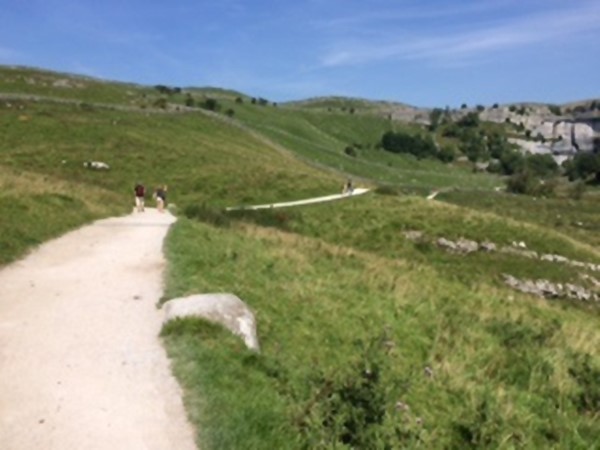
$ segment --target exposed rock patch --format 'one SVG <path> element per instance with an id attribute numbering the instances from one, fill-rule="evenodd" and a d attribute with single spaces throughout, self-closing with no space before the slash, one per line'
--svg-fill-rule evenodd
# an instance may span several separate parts
<path id="1" fill-rule="evenodd" d="M 462 238 L 455 242 L 444 238 L 439 238 L 437 241 L 437 245 L 442 248 L 448 251 L 453 253 L 466 254 L 472 253 L 478 251 L 480 247 L 476 241 L 469 240 Z"/>
<path id="2" fill-rule="evenodd" d="M 503 277 L 506 284 L 515 289 L 528 294 L 531 294 L 546 298 L 564 298 L 572 300 L 576 300 L 586 302 L 600 302 L 600 296 L 596 293 L 581 286 L 568 283 L 553 283 L 545 279 L 535 280 L 520 280 L 508 274 L 504 274 Z"/>
<path id="3" fill-rule="evenodd" d="M 450 253 L 464 256 L 478 251 L 485 252 L 497 252 L 535 260 L 568 265 L 581 269 L 600 272 L 600 264 L 571 260 L 561 255 L 555 254 L 539 254 L 535 251 L 528 249 L 526 243 L 513 241 L 511 245 L 499 247 L 496 243 L 486 240 L 481 243 L 463 238 L 453 241 L 442 237 L 434 241 L 438 247 Z M 590 288 L 570 283 L 553 283 L 547 280 L 520 280 L 510 275 L 503 275 L 506 284 L 519 291 L 547 298 L 563 298 L 588 302 L 600 302 L 600 282 L 592 276 L 585 273 L 579 273 L 580 278 L 585 281 Z M 422 231 L 411 230 L 404 233 L 405 237 L 413 242 L 428 242 L 427 238 Z"/>
<path id="4" fill-rule="evenodd" d="M 453 241 L 442 237 L 437 239 L 436 244 L 441 248 L 452 253 L 463 254 L 467 254 L 479 251 L 493 252 L 496 251 L 517 256 L 544 261 L 565 264 L 575 267 L 600 272 L 600 264 L 571 260 L 561 255 L 553 254 L 545 254 L 539 255 L 536 251 L 527 249 L 525 242 L 513 242 L 512 245 L 499 247 L 496 243 L 486 240 L 480 243 L 460 237 L 458 241 Z M 404 232 L 407 239 L 415 241 L 423 241 L 424 237 L 422 232 L 414 231 Z"/>

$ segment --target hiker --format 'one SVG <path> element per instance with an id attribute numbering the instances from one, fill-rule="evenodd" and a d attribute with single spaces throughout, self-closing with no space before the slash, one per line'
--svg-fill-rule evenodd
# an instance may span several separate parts
<path id="1" fill-rule="evenodd" d="M 157 208 L 159 212 L 164 212 L 164 208 L 166 203 L 166 199 L 167 185 L 158 186 L 154 194 L 157 204 Z"/>
<path id="2" fill-rule="evenodd" d="M 354 189 L 353 187 L 352 180 L 350 179 L 348 179 L 343 188 L 343 194 L 346 194 L 350 195 L 352 194 Z"/>
<path id="3" fill-rule="evenodd" d="M 145 201 L 145 188 L 142 183 L 137 183 L 134 188 L 135 196 L 135 205 L 138 212 L 142 212 L 144 211 Z"/>

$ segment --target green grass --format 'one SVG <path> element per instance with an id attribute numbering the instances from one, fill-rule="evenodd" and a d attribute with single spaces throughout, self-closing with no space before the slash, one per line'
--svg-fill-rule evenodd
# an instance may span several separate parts
<path id="1" fill-rule="evenodd" d="M 217 423 L 201 411 L 235 411 L 235 417 L 267 414 L 261 401 L 269 390 L 271 411 L 281 419 L 276 422 L 282 436 L 295 435 L 284 448 L 375 448 L 412 446 L 422 448 L 592 448 L 598 444 L 596 397 L 583 397 L 590 375 L 599 374 L 597 316 L 538 300 L 481 282 L 475 290 L 450 275 L 398 255 L 392 258 L 375 251 L 368 252 L 266 228 L 239 225 L 221 228 L 181 220 L 168 238 L 167 255 L 171 262 L 167 280 L 167 298 L 201 292 L 234 292 L 255 310 L 262 350 L 253 364 L 243 365 L 248 355 L 239 347 L 239 358 L 232 357 L 232 348 L 219 328 L 207 335 L 201 325 L 173 324 L 165 333 L 169 350 L 191 379 L 181 377 L 186 387 L 196 375 L 205 382 L 192 392 L 211 391 L 191 414 L 209 448 L 255 448 L 261 445 L 246 444 L 235 418 L 221 417 Z M 208 353 L 196 358 L 177 358 L 178 349 L 201 344 Z M 262 448 L 278 447 L 278 442 L 261 432 Z M 395 408 L 398 400 L 410 406 L 408 413 Z M 423 374 L 426 367 L 433 369 L 433 378 Z M 218 427 L 218 436 L 213 438 L 211 428 Z M 243 381 L 256 377 L 259 381 L 250 384 Z M 218 399 L 212 400 L 213 392 L 221 392 Z M 255 397 L 257 402 L 240 400 Z"/>
<path id="2" fill-rule="evenodd" d="M 3 250 L 2 262 L 9 262 L 37 243 L 96 218 L 130 211 L 133 203 L 133 186 L 139 179 L 150 189 L 165 182 L 169 187 L 169 201 L 184 210 L 190 206 L 207 204 L 214 207 L 302 198 L 338 191 L 339 179 L 302 163 L 289 154 L 271 148 L 242 130 L 200 113 L 180 114 L 148 114 L 141 112 L 126 112 L 49 102 L 13 101 L 10 105 L 0 102 L 0 127 L 3 137 L 0 147 L 0 182 L 3 188 L 0 198 L 10 213 L 2 222 L 0 245 Z M 110 164 L 110 171 L 94 171 L 83 168 L 83 161 L 100 160 Z M 33 221 L 35 210 L 48 215 L 47 232 L 39 221 Z M 74 199 L 72 203 L 58 201 L 44 195 L 54 193 Z M 32 231 L 21 232 L 19 224 L 32 222 Z"/>
<path id="3" fill-rule="evenodd" d="M 600 203 L 600 190 L 591 188 L 578 200 L 563 196 L 559 196 L 552 198 L 536 198 L 529 196 L 515 195 L 499 192 L 490 193 L 486 195 L 471 191 L 462 191 L 443 193 L 437 198 L 441 200 L 479 210 L 492 212 L 500 216 L 507 216 L 518 221 L 536 224 L 543 227 L 554 229 L 597 248 L 600 248 L 600 215 L 597 210 Z"/>
<path id="4" fill-rule="evenodd" d="M 254 355 L 224 329 L 198 320 L 180 320 L 165 327 L 162 336 L 185 394 L 185 403 L 203 448 L 318 448 L 532 448 L 579 449 L 600 448 L 600 408 L 599 307 L 557 300 L 544 300 L 512 291 L 502 283 L 502 274 L 585 284 L 573 267 L 497 253 L 460 256 L 446 253 L 435 245 L 437 238 L 489 240 L 503 246 L 518 240 L 540 253 L 555 253 L 580 261 L 599 263 L 600 234 L 596 191 L 587 192 L 579 202 L 565 198 L 539 199 L 495 193 L 499 178 L 432 161 L 419 161 L 373 148 L 383 132 L 393 127 L 419 133 L 420 127 L 397 124 L 377 116 L 379 106 L 355 100 L 334 99 L 275 107 L 252 105 L 244 94 L 212 88 L 191 90 L 197 100 L 211 96 L 235 112 L 233 119 L 203 111 L 162 111 L 149 108 L 161 96 L 154 88 L 78 78 L 62 86 L 69 75 L 23 69 L 0 68 L 0 92 L 28 96 L 0 101 L 0 209 L 0 264 L 9 263 L 40 243 L 94 219 L 132 211 L 134 183 L 141 181 L 150 189 L 165 182 L 180 218 L 166 241 L 168 269 L 163 300 L 195 293 L 232 292 L 247 302 L 256 314 L 262 351 Z M 336 193 L 349 175 L 358 183 L 378 187 L 373 193 L 333 203 L 273 211 L 224 213 L 224 206 L 284 201 Z M 112 168 L 105 172 L 85 170 L 82 163 L 88 160 L 106 161 Z M 440 187 L 445 189 L 433 203 L 418 196 Z M 404 231 L 423 231 L 421 241 L 409 241 Z M 181 106 L 186 94 L 169 95 L 168 101 Z M 356 158 L 343 153 L 347 144 L 357 147 Z M 335 110 L 355 106 L 355 114 Z M 45 97 L 34 102 L 29 95 Z"/>
<path id="5" fill-rule="evenodd" d="M 0 209 L 2 216 L 0 223 L 0 265 L 6 264 L 21 256 L 31 248 L 76 227 L 95 219 L 124 212 L 123 206 L 115 202 L 119 198 L 112 192 L 93 186 L 60 180 L 47 175 L 24 172 L 17 173 L 0 166 Z"/>
<path id="6" fill-rule="evenodd" d="M 393 123 L 386 119 L 375 115 L 364 113 L 355 115 L 281 107 L 261 106 L 244 103 L 243 105 L 224 103 L 224 109 L 230 107 L 235 110 L 235 120 L 267 137 L 272 141 L 294 152 L 307 161 L 350 174 L 356 177 L 381 183 L 389 183 L 412 189 L 424 189 L 460 187 L 490 190 L 503 183 L 495 176 L 478 174 L 461 167 L 443 164 L 438 161 L 428 160 L 420 161 L 405 155 L 395 155 L 375 148 L 385 131 L 404 129 L 417 133 L 423 132 L 419 126 Z M 359 145 L 358 156 L 352 157 L 344 154 L 344 149 L 350 145 Z"/>
<path id="7" fill-rule="evenodd" d="M 274 389 L 272 381 L 262 366 L 261 358 L 245 348 L 244 344 L 219 326 L 195 320 L 185 319 L 167 323 L 162 332 L 170 357 L 175 361 L 174 372 L 186 389 L 185 405 L 192 421 L 201 426 L 198 441 L 204 449 L 209 442 L 212 448 L 262 448 L 266 442 L 276 448 L 286 448 L 296 438 L 285 420 L 284 405 Z M 252 405 L 252 408 L 239 408 L 240 404 Z M 199 361 L 210 361 L 210 364 L 198 364 Z M 223 373 L 230 374 L 223 378 Z"/>
<path id="8" fill-rule="evenodd" d="M 427 200 L 412 196 L 367 195 L 339 202 L 333 206 L 329 204 L 314 205 L 301 208 L 276 211 L 261 211 L 238 213 L 242 218 L 264 226 L 272 226 L 325 241 L 383 255 L 390 258 L 401 257 L 408 258 L 412 261 L 430 265 L 472 287 L 482 280 L 493 279 L 502 284 L 502 274 L 507 273 L 518 277 L 532 279 L 545 278 L 558 282 L 580 283 L 579 269 L 567 265 L 540 261 L 534 263 L 526 257 L 509 254 L 479 252 L 465 256 L 450 254 L 438 247 L 435 242 L 441 237 L 455 241 L 464 238 L 480 242 L 489 241 L 496 243 L 498 247 L 509 246 L 515 241 L 524 241 L 529 249 L 541 254 L 557 254 L 579 261 L 597 263 L 600 259 L 600 255 L 594 247 L 573 240 L 567 236 L 540 226 L 520 222 L 488 213 L 479 213 L 470 209 Z M 415 242 L 408 240 L 404 232 L 417 230 L 423 232 L 423 238 Z"/>

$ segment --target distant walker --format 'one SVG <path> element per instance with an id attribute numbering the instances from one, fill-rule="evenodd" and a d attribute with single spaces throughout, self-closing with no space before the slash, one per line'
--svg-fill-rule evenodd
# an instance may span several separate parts
<path id="1" fill-rule="evenodd" d="M 342 192 L 343 194 L 352 195 L 352 194 L 354 190 L 353 184 L 351 179 L 348 179 L 346 183 L 344 184 Z"/>
<path id="2" fill-rule="evenodd" d="M 144 211 L 145 203 L 145 188 L 142 183 L 137 183 L 134 188 L 135 198 L 135 207 L 136 205 L 137 212 L 142 212 Z"/>
<path id="3" fill-rule="evenodd" d="M 157 204 L 157 208 L 159 212 L 164 212 L 164 210 L 166 203 L 166 199 L 167 185 L 158 186 L 154 194 L 154 198 L 155 198 Z"/>

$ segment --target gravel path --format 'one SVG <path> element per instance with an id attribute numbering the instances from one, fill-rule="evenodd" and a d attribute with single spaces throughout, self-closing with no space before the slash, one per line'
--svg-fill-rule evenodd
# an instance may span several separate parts
<path id="1" fill-rule="evenodd" d="M 195 450 L 192 429 L 185 417 L 179 387 L 170 372 L 169 362 L 158 337 L 163 314 L 155 306 L 162 293 L 162 273 L 164 265 L 162 243 L 170 225 L 176 219 L 148 208 L 145 213 L 99 221 L 45 244 L 24 259 L 0 270 L 0 447 L 4 450 L 143 450 Z"/>
<path id="2" fill-rule="evenodd" d="M 326 202 L 348 198 L 354 196 L 361 195 L 369 192 L 369 189 L 363 188 L 356 188 L 350 193 L 336 194 L 325 196 L 293 201 L 258 205 L 243 206 L 229 207 L 225 211 L 249 210 L 270 209 L 305 205 Z"/>

